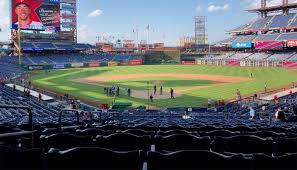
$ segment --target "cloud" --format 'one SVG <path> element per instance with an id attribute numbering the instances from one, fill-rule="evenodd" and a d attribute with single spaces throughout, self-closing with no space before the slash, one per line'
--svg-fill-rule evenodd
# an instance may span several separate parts
<path id="1" fill-rule="evenodd" d="M 202 11 L 202 7 L 200 5 L 196 6 L 196 10 L 195 8 L 196 12 L 201 12 Z"/>
<path id="2" fill-rule="evenodd" d="M 10 37 L 10 25 L 9 8 L 9 0 L 0 0 L 0 19 L 1 17 L 0 27 L 2 31 L 1 33 L 0 31 L 0 41 L 8 41 Z"/>
<path id="3" fill-rule="evenodd" d="M 99 16 L 102 15 L 103 11 L 99 9 L 97 9 L 88 14 L 89 19 L 90 18 L 94 18 Z"/>
<path id="4" fill-rule="evenodd" d="M 215 4 L 209 4 L 208 9 L 207 8 L 208 12 L 211 12 L 222 11 L 226 11 L 230 9 L 230 5 L 228 3 L 226 4 L 221 5 Z"/>
<path id="5" fill-rule="evenodd" d="M 96 40 L 96 32 L 94 30 L 90 29 L 91 28 L 87 25 L 81 25 L 83 26 L 78 26 L 78 42 L 87 43 L 89 43 L 94 44 L 94 43 Z"/>

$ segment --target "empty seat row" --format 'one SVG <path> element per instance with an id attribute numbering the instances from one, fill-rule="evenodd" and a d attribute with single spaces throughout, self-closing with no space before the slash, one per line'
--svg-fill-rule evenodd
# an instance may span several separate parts
<path id="1" fill-rule="evenodd" d="M 100 147 L 118 151 L 141 150 L 147 151 L 152 149 L 163 153 L 182 150 L 210 150 L 228 155 L 236 153 L 249 154 L 260 153 L 264 153 L 268 155 L 283 155 L 289 153 L 297 153 L 297 138 L 279 138 L 275 140 L 271 138 L 262 138 L 251 135 L 240 135 L 228 137 L 215 137 L 213 140 L 211 137 L 207 136 L 200 137 L 189 134 L 175 134 L 167 136 L 161 136 L 157 135 L 153 138 L 150 136 L 137 136 L 132 134 L 121 133 L 117 133 L 106 136 L 97 135 L 95 139 L 91 136 L 78 136 L 70 134 L 56 134 L 48 136 L 42 136 L 41 141 L 42 147 L 49 151 L 51 148 L 55 148 L 64 150 L 76 147 Z"/>

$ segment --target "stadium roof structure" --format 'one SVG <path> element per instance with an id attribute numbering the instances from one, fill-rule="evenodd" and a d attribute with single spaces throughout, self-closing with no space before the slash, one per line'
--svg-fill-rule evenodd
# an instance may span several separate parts
<path id="1" fill-rule="evenodd" d="M 269 13 L 268 12 L 285 11 L 292 9 L 297 9 L 297 3 L 291 3 L 293 4 L 288 4 L 275 6 L 267 7 L 261 7 L 261 8 L 246 10 L 249 12 L 258 12 L 260 13 L 265 12 Z"/>
<path id="2" fill-rule="evenodd" d="M 261 7 L 259 8 L 247 10 L 249 12 L 253 12 L 260 13 L 262 17 L 266 17 L 268 13 L 283 12 L 284 14 L 288 14 L 290 9 L 297 9 L 297 3 L 290 3 L 290 5 L 288 0 L 284 0 L 282 1 L 282 5 L 271 6 L 267 6 L 267 0 L 261 0 Z"/>

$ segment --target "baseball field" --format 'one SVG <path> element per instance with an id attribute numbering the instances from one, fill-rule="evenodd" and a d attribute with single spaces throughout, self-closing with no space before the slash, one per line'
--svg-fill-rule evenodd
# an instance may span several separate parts
<path id="1" fill-rule="evenodd" d="M 132 102 L 133 106 L 148 105 L 161 108 L 166 107 L 191 106 L 200 106 L 206 104 L 208 98 L 215 100 L 219 100 L 223 99 L 227 100 L 235 98 L 235 92 L 238 88 L 243 95 L 250 95 L 255 91 L 259 92 L 264 90 L 264 85 L 266 81 L 268 89 L 272 89 L 292 84 L 292 82 L 297 82 L 297 70 L 280 68 L 250 68 L 236 67 L 214 66 L 182 65 L 146 65 L 142 66 L 124 66 L 110 67 L 88 68 L 83 68 L 59 70 L 43 71 L 33 72 L 31 79 L 33 85 L 62 94 L 67 93 L 77 98 L 99 104 L 102 103 L 112 104 L 114 97 L 105 95 L 104 87 L 120 86 L 120 95 L 115 98 L 116 102 Z M 170 92 L 171 87 L 174 91 L 174 95 L 175 99 L 171 99 Z M 154 101 L 149 103 L 148 99 L 150 95 L 153 95 Z M 127 95 L 127 88 L 131 88 L 131 97 Z M 155 95 L 153 86 L 158 87 Z M 162 96 L 160 89 L 162 85 L 163 91 Z"/>

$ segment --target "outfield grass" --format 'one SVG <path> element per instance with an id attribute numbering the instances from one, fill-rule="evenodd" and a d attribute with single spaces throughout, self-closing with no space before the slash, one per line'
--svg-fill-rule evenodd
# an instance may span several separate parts
<path id="1" fill-rule="evenodd" d="M 68 93 L 76 97 L 102 103 L 110 103 L 113 99 L 105 96 L 103 87 L 96 85 L 85 84 L 73 81 L 75 79 L 102 75 L 106 76 L 111 75 L 134 74 L 156 74 L 161 73 L 184 74 L 200 74 L 219 75 L 245 77 L 249 78 L 251 72 L 254 76 L 254 80 L 250 81 L 223 85 L 218 87 L 212 87 L 187 91 L 180 97 L 173 100 L 167 99 L 154 101 L 154 105 L 158 107 L 181 106 L 197 106 L 206 104 L 207 100 L 209 97 L 214 100 L 235 98 L 235 89 L 240 89 L 243 95 L 252 93 L 255 91 L 263 90 L 265 81 L 267 81 L 268 88 L 274 88 L 290 84 L 293 82 L 297 82 L 297 77 L 296 70 L 290 70 L 282 68 L 251 68 L 235 67 L 213 66 L 203 66 L 193 65 L 189 66 L 181 65 L 157 65 L 152 66 L 148 65 L 146 66 L 135 66 L 131 67 L 127 66 L 117 67 L 88 68 L 60 70 L 53 70 L 49 73 L 45 73 L 45 71 L 40 71 L 32 77 L 32 81 L 33 85 L 63 93 Z M 145 78 L 130 80 L 115 80 L 107 83 L 118 85 L 123 88 L 126 87 L 130 87 L 133 89 L 146 89 L 146 81 L 164 81 L 165 88 L 170 88 L 181 89 L 186 87 L 210 85 L 214 83 L 212 81 L 171 78 L 149 77 L 151 78 Z M 134 102 L 134 106 L 143 105 L 147 105 L 147 100 L 143 99 L 129 98 L 123 94 L 117 101 L 125 102 L 130 101 Z"/>

